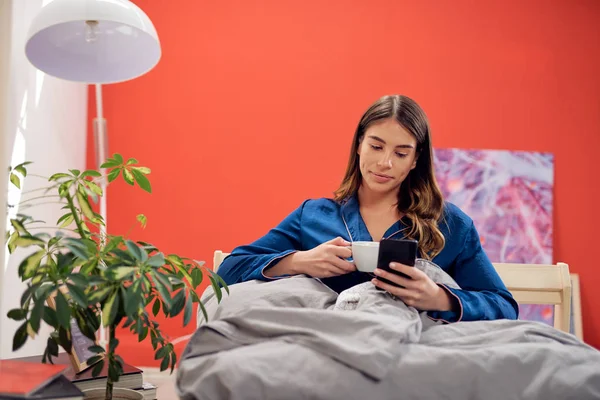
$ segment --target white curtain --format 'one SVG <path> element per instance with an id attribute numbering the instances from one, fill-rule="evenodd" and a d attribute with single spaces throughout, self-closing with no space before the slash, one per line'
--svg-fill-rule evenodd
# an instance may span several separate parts
<path id="1" fill-rule="evenodd" d="M 0 131 L 2 139 L 2 146 L 0 170 L 4 171 L 0 180 L 3 195 L 0 205 L 6 211 L 6 201 L 14 206 L 26 199 L 40 195 L 42 191 L 32 192 L 46 184 L 47 180 L 32 175 L 50 176 L 53 172 L 66 171 L 70 168 L 85 169 L 86 154 L 87 104 L 87 85 L 60 80 L 46 75 L 32 66 L 25 57 L 24 48 L 29 24 L 40 9 L 52 0 L 0 0 L 0 47 L 0 93 L 4 101 L 0 100 Z M 48 329 L 44 326 L 35 340 L 29 339 L 25 347 L 16 353 L 12 353 L 12 338 L 20 323 L 6 318 L 7 311 L 19 306 L 20 297 L 26 286 L 18 279 L 17 268 L 28 251 L 18 251 L 9 256 L 3 242 L 0 259 L 0 358 L 6 358 L 42 354 L 45 347 Z M 58 204 L 44 204 L 25 209 L 23 205 L 18 210 L 53 226 L 63 212 Z M 24 161 L 32 161 L 28 168 L 30 174 L 21 185 L 21 191 L 8 184 L 6 173 L 9 165 L 15 165 Z M 41 204 L 44 200 L 33 200 L 26 204 Z M 4 211 L 0 226 L 6 226 Z M 17 209 L 11 208 L 10 213 L 15 214 Z"/>
<path id="2" fill-rule="evenodd" d="M 0 80 L 0 171 L 6 171 L 8 164 L 8 141 L 7 107 L 8 99 L 9 65 L 7 58 L 10 50 L 11 28 L 12 0 L 0 1 L 0 61 Z M 4 291 L 4 266 L 2 262 L 0 265 L 0 345 L 9 340 L 9 333 L 4 320 L 6 312 L 2 300 Z M 7 176 L 5 172 L 0 175 L 0 188 L 7 188 Z M 6 195 L 0 195 L 0 210 L 6 210 Z M 6 212 L 0 212 L 0 227 L 6 225 Z M 5 260 L 5 246 L 0 246 L 0 260 Z M 2 350 L 3 344 L 0 348 L 0 359 L 4 355 Z"/>

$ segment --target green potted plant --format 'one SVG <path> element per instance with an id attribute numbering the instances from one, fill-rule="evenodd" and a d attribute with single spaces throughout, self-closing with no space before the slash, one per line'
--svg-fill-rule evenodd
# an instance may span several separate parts
<path id="1" fill-rule="evenodd" d="M 166 255 L 154 246 L 146 242 L 134 241 L 120 235 L 102 235 L 100 227 L 104 224 L 103 218 L 93 210 L 91 201 L 97 202 L 103 191 L 98 183 L 102 176 L 98 170 L 71 170 L 67 173 L 56 173 L 48 178 L 49 185 L 37 199 L 51 198 L 62 203 L 66 213 L 53 224 L 36 221 L 30 216 L 21 213 L 10 219 L 12 228 L 7 234 L 8 248 L 11 253 L 17 248 L 34 249 L 18 266 L 18 275 L 28 285 L 20 300 L 20 307 L 8 311 L 8 317 L 22 322 L 13 337 L 13 351 L 18 349 L 39 332 L 41 321 L 45 321 L 53 330 L 48 338 L 42 362 L 50 362 L 58 355 L 59 345 L 69 354 L 73 354 L 73 329 L 79 331 L 93 343 L 88 349 L 90 357 L 85 362 L 96 377 L 108 364 L 108 379 L 103 399 L 112 400 L 113 386 L 122 374 L 124 361 L 117 353 L 119 342 L 115 332 L 119 325 L 138 335 L 138 341 L 150 340 L 161 370 L 174 369 L 178 360 L 173 346 L 153 318 L 161 312 L 167 317 L 175 317 L 183 313 L 183 326 L 190 322 L 193 312 L 193 303 L 197 303 L 207 319 L 206 311 L 196 291 L 206 275 L 220 300 L 222 296 L 221 286 L 228 291 L 225 282 L 202 262 L 174 254 Z M 121 155 L 115 154 L 100 167 L 106 170 L 108 182 L 112 182 L 121 176 L 125 182 L 151 193 L 151 186 L 147 176 L 151 170 L 139 165 L 136 159 L 124 160 Z M 27 173 L 27 162 L 9 169 L 10 181 L 18 187 Z M 96 334 L 101 326 L 108 330 L 107 348 L 97 345 Z M 143 227 L 146 223 L 146 216 L 139 214 L 137 220 Z"/>

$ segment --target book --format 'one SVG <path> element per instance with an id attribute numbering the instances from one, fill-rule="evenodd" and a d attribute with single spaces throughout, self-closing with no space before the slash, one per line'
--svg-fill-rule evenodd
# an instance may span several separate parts
<path id="1" fill-rule="evenodd" d="M 157 387 L 154 385 L 148 382 L 144 382 L 142 388 L 134 389 L 139 393 L 140 393 L 144 396 L 144 400 L 156 400 L 157 398 Z"/>
<path id="2" fill-rule="evenodd" d="M 31 400 L 84 400 L 84 393 L 76 387 L 68 378 L 61 374 L 46 385 L 35 391 L 32 394 L 25 397 L 1 396 L 0 394 L 0 400 L 18 400 L 22 399 Z"/>
<path id="3" fill-rule="evenodd" d="M 68 353 L 60 353 L 58 357 L 53 357 L 54 364 L 63 366 L 62 373 L 76 386 L 81 390 L 96 389 L 106 387 L 108 368 L 108 364 L 105 363 L 103 369 L 97 377 L 92 377 L 92 372 L 93 368 L 88 368 L 78 373 L 73 369 Z M 143 371 L 140 369 L 129 364 L 125 363 L 123 366 L 123 375 L 119 376 L 119 381 L 114 384 L 115 388 L 138 389 L 143 387 Z M 31 356 L 17 359 L 31 363 L 41 363 L 42 356 Z"/>
<path id="4" fill-rule="evenodd" d="M 46 385 L 65 371 L 67 367 L 66 365 L 56 365 L 28 362 L 17 359 L 0 360 L 0 396 L 19 398 L 26 398 L 38 389 Z"/>

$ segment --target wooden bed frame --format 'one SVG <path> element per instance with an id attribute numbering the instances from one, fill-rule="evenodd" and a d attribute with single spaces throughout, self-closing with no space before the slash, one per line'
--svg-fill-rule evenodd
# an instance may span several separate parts
<path id="1" fill-rule="evenodd" d="M 566 263 L 548 264 L 521 264 L 495 263 L 494 267 L 509 290 L 519 304 L 548 304 L 554 306 L 554 328 L 570 333 L 572 284 L 569 267 Z M 214 252 L 213 269 L 216 273 L 219 266 L 228 254 L 218 250 Z M 581 333 L 576 336 L 581 337 Z M 576 328 L 578 324 L 576 320 Z"/>

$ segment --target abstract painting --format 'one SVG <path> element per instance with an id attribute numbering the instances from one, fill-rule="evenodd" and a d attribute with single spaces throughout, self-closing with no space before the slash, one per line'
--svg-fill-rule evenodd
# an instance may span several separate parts
<path id="1" fill-rule="evenodd" d="M 471 217 L 479 233 L 483 247 L 492 262 L 527 263 L 552 263 L 553 223 L 553 195 L 554 159 L 553 154 L 534 152 L 494 150 L 434 149 L 436 177 L 445 198 L 459 207 Z M 520 310 L 520 319 L 537 321 L 552 325 L 553 317 L 553 307 L 546 305 L 521 305 Z"/>

